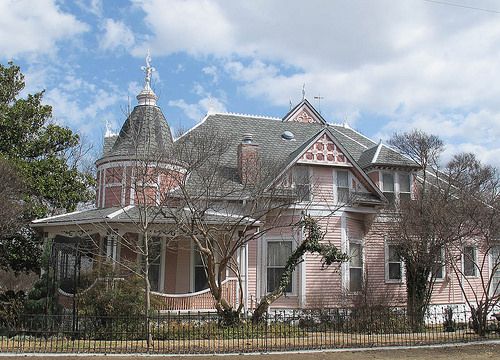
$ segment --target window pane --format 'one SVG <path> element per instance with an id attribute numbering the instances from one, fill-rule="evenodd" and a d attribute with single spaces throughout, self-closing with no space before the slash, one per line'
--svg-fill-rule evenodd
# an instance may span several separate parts
<path id="1" fill-rule="evenodd" d="M 410 191 L 410 175 L 408 174 L 399 174 L 398 179 L 399 177 L 399 180 L 400 192 L 404 192 L 409 193 Z"/>
<path id="2" fill-rule="evenodd" d="M 349 272 L 350 277 L 349 286 L 349 290 L 353 292 L 362 290 L 362 269 L 358 268 L 351 268 Z"/>
<path id="3" fill-rule="evenodd" d="M 194 281 L 195 283 L 195 287 L 194 291 L 200 291 L 208 288 L 208 283 L 206 273 L 204 267 L 200 266 L 196 266 L 198 267 L 195 267 L 195 277 Z"/>
<path id="4" fill-rule="evenodd" d="M 348 172 L 346 171 L 337 171 L 337 186 L 340 187 L 349 187 L 348 180 Z"/>
<path id="5" fill-rule="evenodd" d="M 439 258 L 436 260 L 434 268 L 434 275 L 436 279 L 443 279 L 444 275 L 444 262 L 445 264 L 444 257 L 444 253 L 442 249 L 440 252 Z"/>
<path id="6" fill-rule="evenodd" d="M 350 261 L 349 262 L 351 267 L 357 267 L 361 268 L 362 266 L 362 259 L 361 244 L 357 243 L 350 243 L 349 246 L 350 257 Z"/>
<path id="7" fill-rule="evenodd" d="M 307 167 L 303 166 L 295 166 L 293 172 L 294 183 L 297 191 L 297 195 L 301 201 L 310 201 L 310 185 L 309 172 Z"/>
<path id="8" fill-rule="evenodd" d="M 384 174 L 383 175 L 383 191 L 386 192 L 394 192 L 394 175 L 392 174 L 386 173 Z"/>
<path id="9" fill-rule="evenodd" d="M 400 262 L 400 257 L 397 253 L 397 246 L 393 245 L 388 245 L 388 254 L 389 256 L 388 261 L 391 262 Z"/>
<path id="10" fill-rule="evenodd" d="M 500 294 L 500 246 L 495 246 L 492 250 L 492 271 L 495 271 L 493 275 L 492 282 L 492 291 L 494 295 L 496 295 Z"/>
<path id="11" fill-rule="evenodd" d="M 475 276 L 476 274 L 475 257 L 475 248 L 473 247 L 464 247 L 463 261 L 464 267 L 463 271 L 465 276 Z"/>
<path id="12" fill-rule="evenodd" d="M 202 260 L 202 256 L 200 252 L 196 250 L 194 252 L 194 262 L 195 266 L 204 266 L 204 262 Z"/>
<path id="13" fill-rule="evenodd" d="M 389 263 L 389 279 L 392 280 L 401 280 L 401 263 Z"/>
<path id="14" fill-rule="evenodd" d="M 337 192 L 338 200 L 339 203 L 346 203 L 349 201 L 350 193 L 348 188 L 337 188 Z"/>
<path id="15" fill-rule="evenodd" d="M 267 291 L 270 292 L 274 291 L 279 285 L 279 282 L 284 271 L 284 268 L 268 268 L 267 271 Z M 292 281 L 290 281 L 285 291 L 285 292 L 290 293 L 292 292 Z"/>
<path id="16" fill-rule="evenodd" d="M 268 242 L 267 261 L 267 266 L 285 266 L 288 259 L 291 254 L 292 250 L 292 241 L 274 241 Z"/>

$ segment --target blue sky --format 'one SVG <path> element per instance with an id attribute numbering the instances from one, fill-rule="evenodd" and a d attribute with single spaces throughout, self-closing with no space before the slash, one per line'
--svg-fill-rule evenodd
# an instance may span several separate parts
<path id="1" fill-rule="evenodd" d="M 0 0 L 0 60 L 4 65 L 9 59 L 20 65 L 26 76 L 27 92 L 46 90 L 45 102 L 54 106 L 54 120 L 80 133 L 99 152 L 106 129 L 117 132 L 124 121 L 128 102 L 134 105 L 144 77 L 141 71 L 146 51 L 150 49 L 155 69 L 153 87 L 159 98 L 158 102 L 173 130 L 191 128 L 210 110 L 282 117 L 288 111 L 290 101 L 294 104 L 301 100 L 302 84 L 306 85 L 306 97 L 317 106 L 314 96 L 322 95 L 321 110 L 327 121 L 334 123 L 348 122 L 352 127 L 377 140 L 389 137 L 393 132 L 417 128 L 440 136 L 448 143 L 445 158 L 458 151 L 473 151 L 484 161 L 500 167 L 500 3 L 495 0 L 465 0 L 441 1 L 419 0 L 339 0 L 335 1 L 257 0 L 251 1 L 101 0 Z"/>

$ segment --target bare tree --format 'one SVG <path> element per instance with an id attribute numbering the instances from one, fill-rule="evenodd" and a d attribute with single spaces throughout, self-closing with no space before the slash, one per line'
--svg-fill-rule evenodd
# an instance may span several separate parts
<path id="1" fill-rule="evenodd" d="M 469 227 L 474 230 L 471 236 L 449 244 L 447 251 L 450 267 L 455 275 L 466 303 L 472 313 L 472 329 L 483 337 L 487 331 L 488 315 L 497 307 L 500 301 L 500 283 L 499 279 L 500 269 L 500 181 L 498 170 L 491 166 L 481 164 L 473 154 L 459 154 L 454 157 L 447 167 L 450 181 L 460 202 L 460 210 L 469 223 Z"/>
<path id="2" fill-rule="evenodd" d="M 390 140 L 390 144 L 419 164 L 421 169 L 417 174 L 416 190 L 411 201 L 400 200 L 395 207 L 390 209 L 387 213 L 391 221 L 388 233 L 389 240 L 396 245 L 398 254 L 404 262 L 405 267 L 407 302 L 407 308 L 414 330 L 419 330 L 423 326 L 425 313 L 430 302 L 436 275 L 444 264 L 441 255 L 445 247 L 468 238 L 476 231 L 477 225 L 472 223 L 464 211 L 465 200 L 462 194 L 458 194 L 456 188 L 445 173 L 439 170 L 439 157 L 443 149 L 443 142 L 435 136 L 416 130 L 409 133 L 397 134 Z"/>

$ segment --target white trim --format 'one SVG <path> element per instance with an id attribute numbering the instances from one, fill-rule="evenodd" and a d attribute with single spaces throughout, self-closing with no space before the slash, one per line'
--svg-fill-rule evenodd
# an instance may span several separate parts
<path id="1" fill-rule="evenodd" d="M 394 246 L 397 244 L 392 243 L 386 239 L 384 239 L 384 253 L 385 283 L 392 284 L 400 284 L 404 283 L 405 274 L 404 273 L 404 264 L 402 260 L 401 258 L 399 262 L 400 264 L 400 279 L 390 279 L 389 276 L 389 246 Z M 390 262 L 393 263 L 397 263 L 395 262 Z"/>
<path id="2" fill-rule="evenodd" d="M 478 278 L 479 278 L 479 274 L 480 270 L 478 267 L 478 248 L 476 245 L 470 244 L 472 245 L 465 244 L 461 249 L 462 270 L 463 277 L 466 277 L 471 279 Z M 474 272 L 474 275 L 466 275 L 465 272 L 465 248 L 472 248 L 474 252 L 474 259 L 472 259 Z"/>
<path id="3" fill-rule="evenodd" d="M 372 164 L 376 162 L 380 153 L 382 147 L 382 143 L 379 143 L 377 147 L 377 149 L 371 162 Z"/>
<path id="4" fill-rule="evenodd" d="M 364 287 L 365 273 L 365 254 L 364 243 L 363 239 L 352 239 L 348 237 L 347 242 L 347 253 L 350 257 L 350 245 L 351 243 L 360 245 L 361 255 L 360 253 L 361 263 L 361 292 L 362 291 Z M 347 276 L 348 280 L 347 281 L 347 285 L 348 293 L 353 294 L 358 294 L 360 291 L 354 291 L 350 289 L 350 268 L 351 270 L 350 260 L 346 262 L 348 266 Z M 352 267 L 357 269 L 360 267 Z"/>
<path id="5" fill-rule="evenodd" d="M 344 212 L 341 217 L 341 249 L 342 253 L 346 254 L 348 253 L 347 224 L 347 218 Z M 347 262 L 341 262 L 341 276 L 342 288 L 343 292 L 347 292 L 349 288 L 349 278 L 348 274 L 349 270 L 349 266 Z"/>
<path id="6" fill-rule="evenodd" d="M 290 237 L 286 237 L 274 236 L 266 237 L 263 242 L 264 246 L 263 253 L 263 261 L 262 284 L 263 289 L 262 294 L 268 294 L 267 283 L 267 272 L 268 268 L 267 261 L 267 253 L 268 243 L 273 242 L 291 242 L 291 251 L 293 252 L 296 247 L 296 238 L 295 240 L 291 234 Z M 294 297 L 298 295 L 298 276 L 296 268 L 292 274 L 292 281 L 291 279 L 292 290 L 291 292 L 287 292 L 282 295 L 286 296 L 294 296 Z"/>
<path id="7" fill-rule="evenodd" d="M 112 219 L 117 216 L 125 212 L 126 212 L 134 207 L 134 205 L 129 205 L 127 206 L 109 214 L 104 218 L 111 219 Z"/>
<path id="8" fill-rule="evenodd" d="M 307 254 L 304 254 L 302 260 L 302 261 L 299 266 L 300 266 L 300 272 L 299 305 L 301 308 L 305 308 L 307 299 L 306 300 L 306 295 L 307 287 L 306 289 L 307 271 Z M 302 226 L 300 233 L 299 243 L 303 242 L 305 238 L 304 231 L 304 227 Z"/>
<path id="9" fill-rule="evenodd" d="M 57 218 L 63 217 L 65 216 L 77 214 L 87 210 L 79 210 L 72 212 L 63 214 L 51 216 L 51 217 L 42 218 L 42 219 L 33 220 L 32 223 L 38 223 Z"/>
<path id="10" fill-rule="evenodd" d="M 163 292 L 165 288 L 165 280 L 166 260 L 166 239 L 163 235 L 160 239 L 160 268 L 159 285 L 158 287 L 160 292 Z"/>

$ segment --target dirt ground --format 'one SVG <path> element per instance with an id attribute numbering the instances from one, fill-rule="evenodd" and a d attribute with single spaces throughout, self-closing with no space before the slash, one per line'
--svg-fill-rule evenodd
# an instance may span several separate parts
<path id="1" fill-rule="evenodd" d="M 287 354 L 274 354 L 252 355 L 246 356 L 248 360 L 337 360 L 382 360 L 386 359 L 417 360 L 447 360 L 456 359 L 479 360 L 500 359 L 500 343 L 476 344 L 461 346 L 406 349 L 391 349 L 360 351 L 326 352 L 303 353 Z M 144 359 L 146 356 L 80 356 L 76 357 L 61 354 L 57 356 L 45 356 L 41 355 L 33 356 L 28 355 L 18 356 L 0 356 L 0 360 L 16 360 L 29 358 L 33 358 L 39 360 L 58 360 L 67 358 L 71 358 L 77 360 L 106 360 Z M 168 359 L 188 359 L 203 360 L 214 359 L 213 355 L 207 356 L 172 356 Z M 241 355 L 230 355 L 220 357 L 224 360 L 241 360 Z M 160 356 L 155 356 L 151 358 L 157 358 Z"/>

